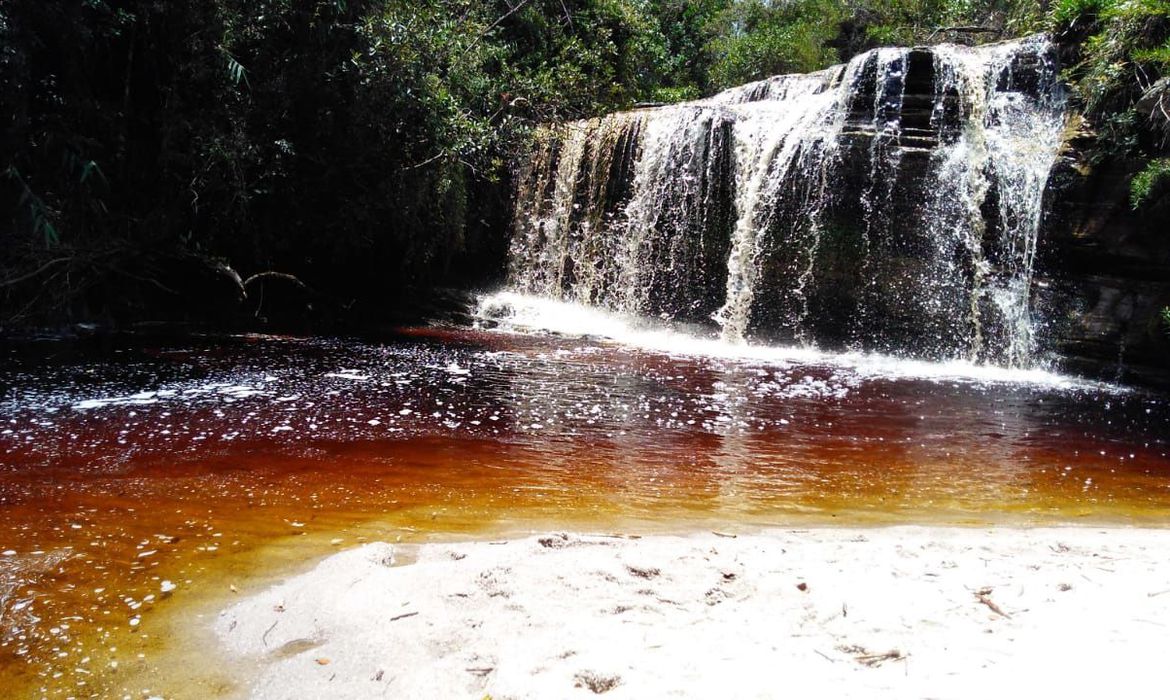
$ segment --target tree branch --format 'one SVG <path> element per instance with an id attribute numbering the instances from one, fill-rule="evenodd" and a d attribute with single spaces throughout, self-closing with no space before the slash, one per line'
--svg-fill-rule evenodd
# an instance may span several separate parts
<path id="1" fill-rule="evenodd" d="M 446 156 L 446 152 L 441 152 L 425 160 L 415 164 L 404 167 L 404 170 L 413 170 L 421 168 Z"/>
<path id="2" fill-rule="evenodd" d="M 7 280 L 0 281 L 0 288 L 4 287 L 13 286 L 33 278 L 39 275 L 54 266 L 64 262 L 68 262 L 74 260 L 72 255 L 67 257 L 62 257 L 51 260 L 35 270 L 22 276 Z"/>
<path id="3" fill-rule="evenodd" d="M 241 286 L 245 289 L 254 282 L 270 279 L 279 279 L 291 282 L 301 288 L 307 290 L 311 289 L 305 283 L 295 276 L 290 274 L 273 271 L 265 271 L 251 276 L 244 281 Z"/>
<path id="4" fill-rule="evenodd" d="M 484 30 L 472 41 L 464 51 L 462 55 L 466 56 L 471 50 L 477 46 L 481 39 L 489 33 L 501 23 L 527 5 L 532 0 L 523 0 L 513 7 Z"/>

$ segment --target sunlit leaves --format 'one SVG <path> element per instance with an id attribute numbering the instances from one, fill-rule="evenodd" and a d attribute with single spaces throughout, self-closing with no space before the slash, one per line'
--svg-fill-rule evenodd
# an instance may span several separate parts
<path id="1" fill-rule="evenodd" d="M 1130 189 L 1131 197 L 1131 205 L 1136 209 L 1151 201 L 1155 193 L 1160 189 L 1164 190 L 1170 183 L 1170 158 L 1160 158 L 1149 161 L 1144 169 L 1135 176 L 1131 183 Z"/>
<path id="2" fill-rule="evenodd" d="M 712 81 L 720 87 L 729 87 L 783 73 L 805 72 L 820 69 L 839 61 L 839 55 L 828 44 L 838 31 L 838 25 L 847 15 L 843 4 L 830 0 L 801 0 L 791 3 L 775 4 L 759 0 L 747 0 L 733 5 L 719 20 L 725 25 L 714 43 L 716 53 L 719 57 L 712 70 Z"/>
<path id="3" fill-rule="evenodd" d="M 236 85 L 247 82 L 247 72 L 243 65 L 238 60 L 224 49 L 223 53 L 226 60 L 227 74 L 232 83 Z"/>

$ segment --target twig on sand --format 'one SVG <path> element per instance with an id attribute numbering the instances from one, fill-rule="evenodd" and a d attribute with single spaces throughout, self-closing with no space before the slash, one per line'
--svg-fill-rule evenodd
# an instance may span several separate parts
<path id="1" fill-rule="evenodd" d="M 262 636 L 262 642 L 265 647 L 269 646 L 268 645 L 267 639 L 270 632 L 276 627 L 280 620 L 276 620 L 265 632 Z"/>
<path id="2" fill-rule="evenodd" d="M 494 671 L 494 667 L 482 667 L 478 668 L 466 668 L 465 671 L 472 674 L 482 677 L 486 676 Z"/>
<path id="3" fill-rule="evenodd" d="M 865 654 L 855 657 L 858 662 L 868 667 L 876 667 L 887 661 L 896 661 L 905 659 L 906 655 L 899 650 L 895 649 L 883 653 L 871 654 Z"/>
<path id="4" fill-rule="evenodd" d="M 896 649 L 880 653 L 872 653 L 866 648 L 862 646 L 853 644 L 855 645 L 838 645 L 837 650 L 846 654 L 852 655 L 857 662 L 868 667 L 876 667 L 887 661 L 896 660 L 905 660 L 909 655 Z"/>
<path id="5" fill-rule="evenodd" d="M 389 622 L 392 622 L 411 617 L 418 615 L 419 613 L 416 611 L 414 612 L 405 613 L 391 618 L 390 617 Z"/>
<path id="6" fill-rule="evenodd" d="M 724 538 L 737 538 L 737 534 L 726 533 L 712 530 L 712 534 L 716 536 Z"/>
<path id="7" fill-rule="evenodd" d="M 827 660 L 832 663 L 836 663 L 836 660 L 826 654 L 814 648 L 814 652 Z"/>
<path id="8" fill-rule="evenodd" d="M 997 604 L 988 597 L 992 590 L 991 588 L 984 588 L 975 592 L 975 596 L 979 602 L 985 605 L 998 615 L 1010 619 L 1012 616 L 1006 612 Z"/>
<path id="9" fill-rule="evenodd" d="M 1170 589 L 1163 590 L 1149 593 L 1146 595 L 1151 598 L 1160 596 L 1165 594 L 1170 593 Z"/>

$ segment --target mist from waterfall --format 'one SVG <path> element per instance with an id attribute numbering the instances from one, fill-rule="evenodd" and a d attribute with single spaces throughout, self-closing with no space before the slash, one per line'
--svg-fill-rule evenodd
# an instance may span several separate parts
<path id="1" fill-rule="evenodd" d="M 781 76 L 728 90 L 709 99 L 542 128 L 530 159 L 518 170 L 508 288 L 516 292 L 678 323 L 709 325 L 728 344 L 751 342 L 886 353 L 931 360 L 960 360 L 1024 368 L 1037 364 L 1037 320 L 1030 298 L 1046 181 L 1059 152 L 1064 122 L 1064 100 L 1052 45 L 1042 36 L 976 48 L 953 46 L 869 51 L 845 65 L 806 75 Z"/>

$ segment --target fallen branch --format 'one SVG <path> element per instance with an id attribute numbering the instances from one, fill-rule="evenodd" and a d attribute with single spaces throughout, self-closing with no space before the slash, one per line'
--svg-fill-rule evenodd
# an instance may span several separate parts
<path id="1" fill-rule="evenodd" d="M 403 614 L 390 618 L 388 622 L 392 622 L 411 617 L 418 615 L 420 613 L 416 612 L 412 612 Z"/>

